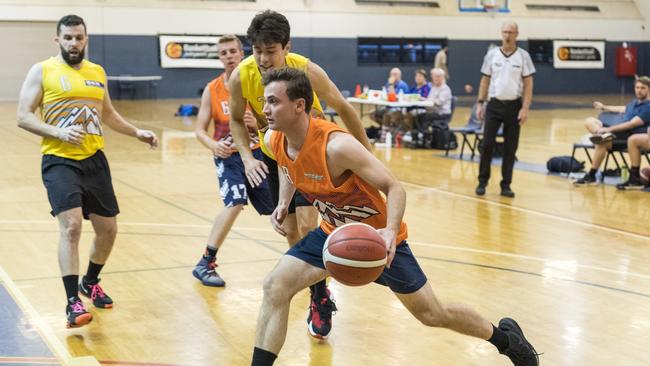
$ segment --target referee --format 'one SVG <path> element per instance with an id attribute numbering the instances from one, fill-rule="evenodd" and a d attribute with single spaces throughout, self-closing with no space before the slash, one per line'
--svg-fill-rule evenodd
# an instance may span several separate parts
<path id="1" fill-rule="evenodd" d="M 501 47 L 495 47 L 489 50 L 485 57 L 481 70 L 482 75 L 478 97 L 477 115 L 480 120 L 485 119 L 484 126 L 484 137 L 480 161 L 479 182 L 475 192 L 479 196 L 484 195 L 490 176 L 492 155 L 496 144 L 496 138 L 497 132 L 503 122 L 504 147 L 502 165 L 501 195 L 507 197 L 515 197 L 511 187 L 513 169 L 520 131 L 520 126 L 526 122 L 532 97 L 534 67 L 528 52 L 517 47 L 518 26 L 515 22 L 507 21 L 501 26 L 502 43 Z M 487 98 L 487 107 L 484 105 Z"/>

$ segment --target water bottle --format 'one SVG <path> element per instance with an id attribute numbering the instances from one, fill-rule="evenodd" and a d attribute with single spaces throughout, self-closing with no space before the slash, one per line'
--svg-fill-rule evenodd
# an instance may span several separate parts
<path id="1" fill-rule="evenodd" d="M 392 147 L 392 134 L 389 130 L 386 134 L 386 140 L 385 138 L 386 147 L 388 148 Z"/>
<path id="2" fill-rule="evenodd" d="M 404 100 L 404 94 L 403 89 L 400 89 L 398 95 L 398 100 L 399 102 L 403 102 Z"/>
<path id="3" fill-rule="evenodd" d="M 629 171 L 628 167 L 624 166 L 621 169 L 621 181 L 624 183 L 628 181 L 629 179 Z"/>
<path id="4" fill-rule="evenodd" d="M 387 90 L 385 87 L 382 87 L 381 96 L 381 100 L 386 100 L 388 99 L 388 95 Z"/>

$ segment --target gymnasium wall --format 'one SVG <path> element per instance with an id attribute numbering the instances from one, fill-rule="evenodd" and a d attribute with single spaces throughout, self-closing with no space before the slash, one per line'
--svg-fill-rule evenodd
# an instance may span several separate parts
<path id="1" fill-rule="evenodd" d="M 455 0 L 443 0 L 439 9 L 397 8 L 357 6 L 353 0 L 260 0 L 252 2 L 142 0 L 136 8 L 131 2 L 115 0 L 77 1 L 56 0 L 50 1 L 0 1 L 0 20 L 34 21 L 55 20 L 68 13 L 77 13 L 87 20 L 90 36 L 89 59 L 104 65 L 109 75 L 163 75 L 157 91 L 161 98 L 195 97 L 198 89 L 217 74 L 217 70 L 193 69 L 163 69 L 159 67 L 157 33 L 217 34 L 230 33 L 244 34 L 250 20 L 258 10 L 272 8 L 284 12 L 291 21 L 293 50 L 308 56 L 324 68 L 341 89 L 353 89 L 356 82 L 378 87 L 384 82 L 390 66 L 358 66 L 356 58 L 356 37 L 424 37 L 449 39 L 450 85 L 454 91 L 460 91 L 465 82 L 477 85 L 482 58 L 490 43 L 499 43 L 499 27 L 503 20 L 510 19 L 519 22 L 521 46 L 526 48 L 526 39 L 599 39 L 607 41 L 605 70 L 555 70 L 549 65 L 539 64 L 535 85 L 535 94 L 581 93 L 617 93 L 621 91 L 621 81 L 614 76 L 614 49 L 624 40 L 639 48 L 639 74 L 650 74 L 650 35 L 646 13 L 650 11 L 643 1 L 621 0 L 593 1 L 604 11 L 586 17 L 582 14 L 535 13 L 526 10 L 520 2 L 512 1 L 511 15 L 459 14 Z M 404 79 L 411 84 L 416 66 L 403 68 Z M 628 81 L 624 86 L 629 93 L 632 83 Z M 569 3 L 574 0 L 564 0 L 560 3 Z"/>

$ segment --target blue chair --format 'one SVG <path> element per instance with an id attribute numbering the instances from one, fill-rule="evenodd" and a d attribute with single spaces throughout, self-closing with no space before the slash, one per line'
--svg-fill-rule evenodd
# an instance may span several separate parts
<path id="1" fill-rule="evenodd" d="M 618 170 L 622 167 L 621 165 L 616 157 L 617 152 L 625 167 L 630 168 L 623 154 L 627 152 L 627 140 L 616 140 L 612 142 L 612 147 L 608 149 L 603 171 L 606 171 L 611 156 Z M 620 124 L 624 122 L 624 116 L 622 113 L 610 112 L 601 112 L 597 118 L 606 125 L 611 126 Z M 573 145 L 571 157 L 574 158 L 577 150 L 582 148 L 590 163 L 592 163 L 592 159 L 589 152 L 590 149 L 594 149 L 594 145 L 590 143 L 574 143 Z M 650 162 L 650 158 L 645 154 L 646 158 Z M 571 172 L 572 167 L 570 163 L 569 169 Z M 571 174 L 567 175 L 570 177 Z M 571 161 L 572 164 L 573 159 Z"/>

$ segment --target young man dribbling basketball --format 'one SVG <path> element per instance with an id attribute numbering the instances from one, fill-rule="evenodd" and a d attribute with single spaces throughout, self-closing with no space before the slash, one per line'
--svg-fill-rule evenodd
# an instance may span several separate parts
<path id="1" fill-rule="evenodd" d="M 386 269 L 375 282 L 389 287 L 412 314 L 426 326 L 440 327 L 487 340 L 493 344 L 517 366 L 538 366 L 537 354 L 515 321 L 509 318 L 501 319 L 498 328 L 466 306 L 453 304 L 441 304 L 436 298 L 406 241 L 407 231 L 406 224 L 402 221 L 406 198 L 405 191 L 395 177 L 360 143 L 342 129 L 326 121 L 309 117 L 313 94 L 309 80 L 303 72 L 295 69 L 272 70 L 264 76 L 265 115 L 271 130 L 265 134 L 265 142 L 273 154 L 281 171 L 279 204 L 271 216 L 271 224 L 278 233 L 285 234 L 282 223 L 286 216 L 289 203 L 297 188 L 318 209 L 323 220 L 320 227 L 310 232 L 284 255 L 276 267 L 264 280 L 264 297 L 258 320 L 252 365 L 272 365 L 283 345 L 286 335 L 290 301 L 296 293 L 326 276 L 322 259 L 322 249 L 327 236 L 335 227 L 352 222 L 362 222 L 374 227 L 385 241 L 388 256 Z M 385 193 L 385 200 L 379 192 Z"/>

